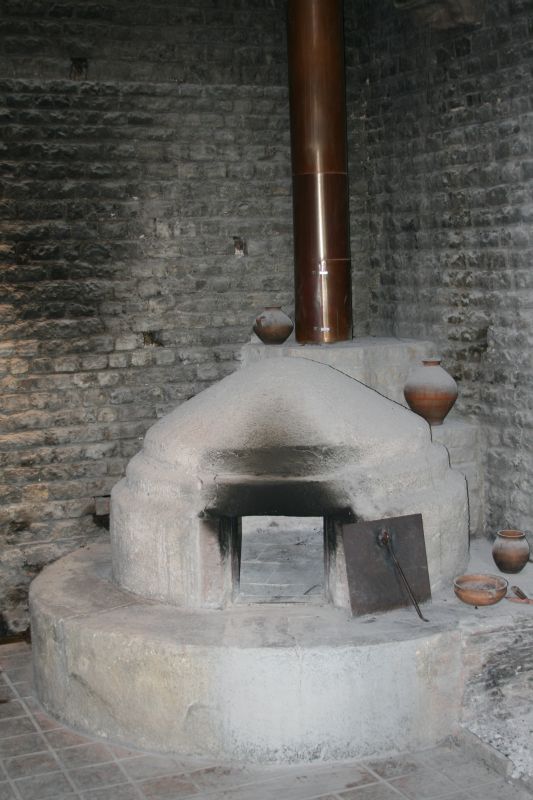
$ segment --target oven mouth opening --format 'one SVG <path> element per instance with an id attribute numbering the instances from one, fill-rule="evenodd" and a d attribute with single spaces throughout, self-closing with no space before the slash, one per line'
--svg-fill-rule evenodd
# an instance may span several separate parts
<path id="1" fill-rule="evenodd" d="M 242 536 L 239 589 L 234 599 L 235 603 L 323 603 L 325 596 L 325 518 L 316 516 L 242 516 L 241 521 Z"/>

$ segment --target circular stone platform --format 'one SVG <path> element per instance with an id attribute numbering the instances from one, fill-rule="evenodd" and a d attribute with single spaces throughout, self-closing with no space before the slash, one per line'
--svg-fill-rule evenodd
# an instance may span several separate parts
<path id="1" fill-rule="evenodd" d="M 471 610 L 457 602 L 448 588 L 446 598 L 423 607 L 431 623 L 421 622 L 411 608 L 354 619 L 345 610 L 326 605 L 237 605 L 225 610 L 184 610 L 129 594 L 112 584 L 109 544 L 100 542 L 69 555 L 46 569 L 32 584 L 31 595 L 33 649 L 38 696 L 47 710 L 75 728 L 145 749 L 258 761 L 283 761 L 348 758 L 430 746 L 452 732 L 458 723 L 463 694 L 464 613 L 472 617 Z"/>

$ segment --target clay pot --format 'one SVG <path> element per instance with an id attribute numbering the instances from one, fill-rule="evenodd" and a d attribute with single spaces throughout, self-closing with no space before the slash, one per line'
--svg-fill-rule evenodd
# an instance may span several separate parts
<path id="1" fill-rule="evenodd" d="M 261 340 L 264 344 L 281 344 L 288 338 L 292 331 L 294 326 L 292 321 L 289 316 L 282 311 L 280 306 L 271 306 L 265 308 L 256 318 L 253 328 L 254 332 Z"/>
<path id="2" fill-rule="evenodd" d="M 458 394 L 457 383 L 440 365 L 442 359 L 436 358 L 422 360 L 422 365 L 415 366 L 409 374 L 404 389 L 404 396 L 411 410 L 423 417 L 429 424 L 434 426 L 441 425 L 444 419 L 454 404 Z"/>
<path id="3" fill-rule="evenodd" d="M 454 581 L 454 590 L 457 597 L 463 602 L 470 605 L 479 606 L 491 605 L 497 603 L 506 595 L 508 584 L 507 580 L 498 576 L 483 574 L 468 574 L 457 577 Z"/>
<path id="4" fill-rule="evenodd" d="M 507 573 L 517 573 L 521 571 L 529 559 L 530 551 L 529 544 L 523 531 L 515 530 L 502 530 L 497 532 L 492 551 L 493 558 L 500 571 Z"/>

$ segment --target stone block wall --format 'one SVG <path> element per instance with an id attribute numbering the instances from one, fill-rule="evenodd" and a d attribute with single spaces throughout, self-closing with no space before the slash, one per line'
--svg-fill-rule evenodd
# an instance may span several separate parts
<path id="1" fill-rule="evenodd" d="M 524 0 L 490 0 L 479 25 L 438 32 L 417 23 L 409 13 L 396 11 L 388 0 L 359 4 L 360 25 L 349 51 L 348 67 L 360 88 L 358 108 L 351 113 L 362 119 L 364 145 L 359 162 L 367 202 L 352 210 L 352 228 L 360 225 L 368 234 L 363 259 L 369 295 L 369 332 L 374 335 L 410 336 L 431 339 L 439 344 L 447 367 L 460 383 L 459 409 L 482 423 L 487 442 L 487 534 L 504 527 L 520 527 L 533 534 L 533 348 L 533 37 L 533 4 Z"/>
<path id="2" fill-rule="evenodd" d="M 27 626 L 26 599 L 28 583 L 43 565 L 100 533 L 93 498 L 108 494 L 154 420 L 234 369 L 241 342 L 249 339 L 253 318 L 265 305 L 276 301 L 292 309 L 292 249 L 288 105 L 286 79 L 284 7 L 281 2 L 195 0 L 189 3 L 118 0 L 111 2 L 6 0 L 0 21 L 1 160 L 0 439 L 0 635 Z M 235 238 L 245 240 L 245 255 L 235 254 Z"/>

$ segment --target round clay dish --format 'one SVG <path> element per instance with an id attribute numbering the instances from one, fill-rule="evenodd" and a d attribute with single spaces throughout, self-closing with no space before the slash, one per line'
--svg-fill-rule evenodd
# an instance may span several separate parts
<path id="1" fill-rule="evenodd" d="M 464 603 L 476 606 L 492 605 L 500 601 L 506 594 L 508 585 L 508 581 L 500 576 L 485 574 L 468 574 L 457 577 L 454 581 L 454 590 L 457 597 Z"/>

